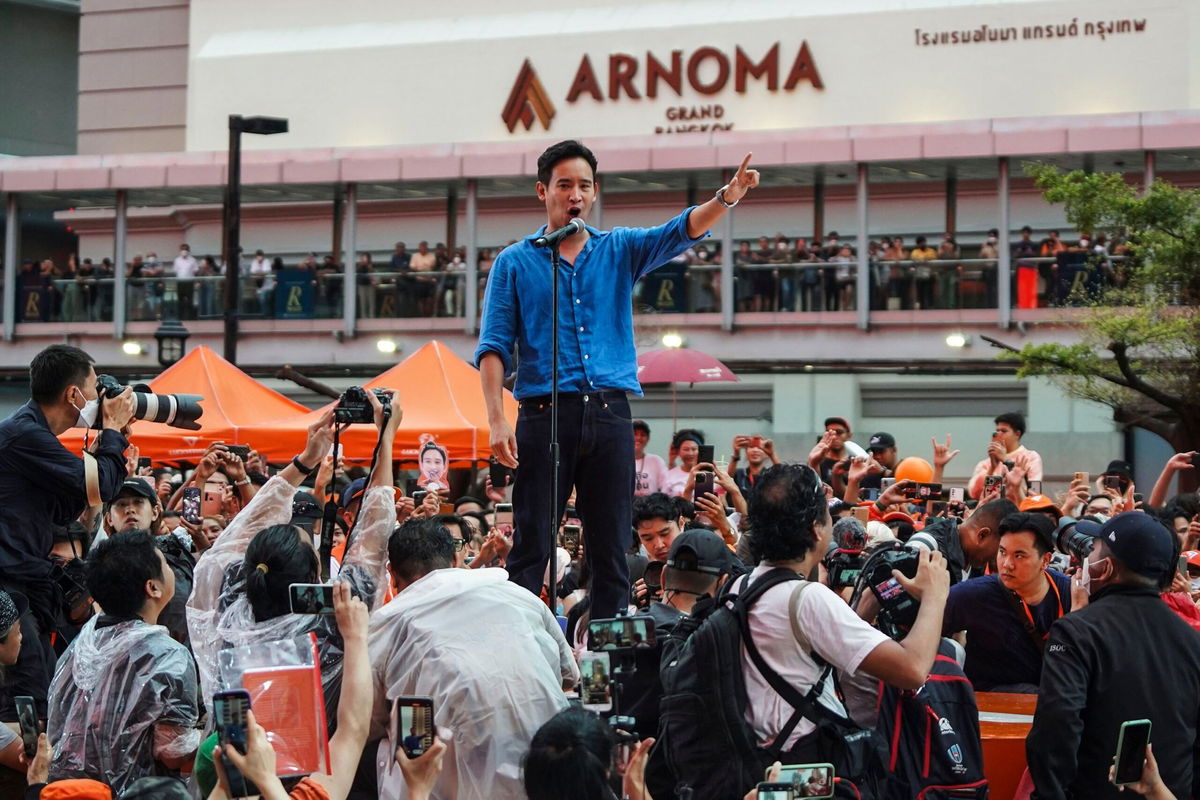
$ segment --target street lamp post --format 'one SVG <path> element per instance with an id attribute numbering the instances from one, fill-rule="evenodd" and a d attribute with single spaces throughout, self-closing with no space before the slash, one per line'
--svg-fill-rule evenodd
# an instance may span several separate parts
<path id="1" fill-rule="evenodd" d="M 236 364 L 236 356 L 239 320 L 240 270 L 240 201 L 241 133 L 267 135 L 288 132 L 288 119 L 274 117 L 230 115 L 228 119 L 229 143 L 223 219 L 224 240 L 223 249 L 223 260 L 225 267 L 224 296 L 224 357 L 231 363 Z"/>

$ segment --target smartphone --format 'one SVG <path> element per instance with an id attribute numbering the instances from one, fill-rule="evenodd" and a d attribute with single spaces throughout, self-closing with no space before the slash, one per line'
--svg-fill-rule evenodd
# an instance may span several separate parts
<path id="1" fill-rule="evenodd" d="M 706 494 L 715 493 L 715 473 L 701 470 L 695 473 L 693 497 L 693 503 Z"/>
<path id="2" fill-rule="evenodd" d="M 1120 727 L 1115 762 L 1115 770 L 1113 782 L 1116 786 L 1129 785 L 1140 781 L 1144 767 L 1146 746 L 1150 743 L 1151 721 L 1147 719 L 1124 721 Z"/>
<path id="3" fill-rule="evenodd" d="M 1081 481 L 1086 484 L 1090 483 L 1090 477 L 1089 473 L 1085 472 L 1074 472 L 1074 480 Z"/>
<path id="4" fill-rule="evenodd" d="M 450 515 L 454 514 L 455 507 L 453 503 L 439 503 L 439 514 L 446 515 Z"/>
<path id="5" fill-rule="evenodd" d="M 415 499 L 416 492 L 421 490 L 417 478 L 409 478 L 406 480 L 405 491 L 405 496 Z"/>
<path id="6" fill-rule="evenodd" d="M 223 495 L 219 484 L 206 483 L 203 490 L 200 509 L 201 516 L 214 516 L 221 514 L 223 499 Z"/>
<path id="7" fill-rule="evenodd" d="M 39 725 L 35 702 L 31 696 L 15 696 L 14 701 L 17 713 L 24 753 L 27 759 L 31 759 L 36 755 L 39 735 Z"/>
<path id="8" fill-rule="evenodd" d="M 1002 487 L 1004 479 L 1003 476 L 997 475 L 990 475 L 985 476 L 984 487 L 984 491 L 987 492 Z"/>
<path id="9" fill-rule="evenodd" d="M 1180 575 L 1187 579 L 1188 576 L 1188 561 L 1187 556 L 1181 555 L 1178 560 L 1177 569 Z"/>
<path id="10" fill-rule="evenodd" d="M 420 489 L 412 492 L 411 496 L 415 505 L 421 505 L 429 492 L 423 489 Z"/>
<path id="11" fill-rule="evenodd" d="M 834 769 L 832 764 L 826 763 L 782 765 L 777 783 L 791 784 L 800 797 L 827 798 L 834 798 Z M 770 766 L 766 771 L 770 773 Z"/>
<path id="12" fill-rule="evenodd" d="M 653 648 L 656 642 L 653 621 L 650 615 L 640 615 L 594 620 L 588 623 L 588 646 L 593 653 L 604 653 L 608 651 L 628 649 L 646 649 Z"/>
<path id="13" fill-rule="evenodd" d="M 200 524 L 202 520 L 201 507 L 201 491 L 199 487 L 193 486 L 183 487 L 182 502 L 182 518 L 190 524 L 196 525 Z"/>
<path id="14" fill-rule="evenodd" d="M 226 447 L 228 452 L 239 457 L 239 458 L 244 464 L 248 459 L 250 449 L 250 445 L 227 445 Z"/>
<path id="15" fill-rule="evenodd" d="M 492 456 L 489 460 L 489 475 L 492 486 L 496 489 L 501 489 L 505 488 L 511 483 L 512 477 L 512 470 Z"/>
<path id="16" fill-rule="evenodd" d="M 513 505 L 510 503 L 498 503 L 495 508 L 494 520 L 493 527 L 497 528 L 501 533 L 507 537 L 512 535 L 514 527 Z"/>
<path id="17" fill-rule="evenodd" d="M 247 723 L 247 713 L 251 707 L 250 693 L 243 689 L 232 689 L 216 692 L 213 697 L 213 719 L 219 743 L 223 746 L 231 745 L 241 753 L 246 754 L 248 744 Z M 241 774 L 228 758 L 222 755 L 223 765 L 226 772 L 232 795 L 236 797 L 247 797 L 259 794 L 258 789 Z"/>
<path id="18" fill-rule="evenodd" d="M 917 482 L 906 485 L 903 489 L 905 497 L 922 501 L 935 500 L 940 499 L 942 484 Z"/>
<path id="19" fill-rule="evenodd" d="M 289 586 L 289 594 L 291 613 L 296 614 L 334 614 L 333 593 L 333 586 L 329 584 L 304 584 L 294 583 Z"/>
<path id="20" fill-rule="evenodd" d="M 569 524 L 565 524 L 560 535 L 560 544 L 568 553 L 573 561 L 579 557 L 579 545 L 581 534 L 581 528 L 577 525 Z"/>
<path id="21" fill-rule="evenodd" d="M 137 466 L 139 470 L 142 469 L 151 467 L 151 457 L 139 457 L 137 461 Z"/>
<path id="22" fill-rule="evenodd" d="M 853 516 L 865 527 L 870 519 L 870 508 L 866 506 L 855 506 L 852 510 Z"/>
<path id="23" fill-rule="evenodd" d="M 706 464 L 713 464 L 715 457 L 715 445 L 699 445 L 698 450 L 699 453 L 697 463 Z"/>
<path id="24" fill-rule="evenodd" d="M 580 658 L 580 693 L 583 709 L 596 712 L 605 712 L 612 710 L 612 690 L 610 670 L 610 656 L 608 652 L 584 652 Z"/>
<path id="25" fill-rule="evenodd" d="M 392 736 L 393 744 L 398 745 L 409 759 L 417 758 L 424 753 L 432 746 L 435 729 L 432 699 L 428 697 L 410 696 L 400 696 L 393 703 L 393 726 Z"/>
<path id="26" fill-rule="evenodd" d="M 796 796 L 794 784 L 790 783 L 774 782 L 760 782 L 756 788 L 756 796 L 757 800 L 793 800 Z"/>
<path id="27" fill-rule="evenodd" d="M 876 488 L 864 488 L 859 490 L 859 497 L 860 501 L 874 502 L 877 501 L 881 493 L 881 490 Z"/>
<path id="28" fill-rule="evenodd" d="M 1122 480 L 1120 475 L 1103 475 L 1103 488 L 1108 489 L 1114 489 L 1120 491 L 1122 487 L 1121 484 Z"/>
<path id="29" fill-rule="evenodd" d="M 949 503 L 958 503 L 960 504 L 965 503 L 965 489 L 961 487 L 949 488 Z"/>
<path id="30" fill-rule="evenodd" d="M 892 486 L 897 480 L 893 477 L 885 477 L 881 479 L 881 491 L 884 491 Z"/>
<path id="31" fill-rule="evenodd" d="M 1200 468 L 1200 452 L 1193 455 L 1191 460 L 1192 466 L 1196 468 Z"/>
<path id="32" fill-rule="evenodd" d="M 1042 481 L 1033 481 L 1032 479 L 1029 483 L 1029 493 L 1033 495 L 1042 495 Z"/>

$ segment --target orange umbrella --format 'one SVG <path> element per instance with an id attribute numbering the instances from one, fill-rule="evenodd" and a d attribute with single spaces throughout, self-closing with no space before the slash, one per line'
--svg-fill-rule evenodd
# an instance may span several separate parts
<path id="1" fill-rule="evenodd" d="M 205 346 L 198 346 L 148 384 L 155 394 L 193 394 L 202 396 L 203 413 L 198 422 L 202 429 L 196 431 L 174 428 L 164 424 L 143 421 L 135 422 L 131 438 L 143 457 L 149 457 L 156 463 L 196 462 L 211 442 L 237 443 L 242 428 L 287 415 L 299 415 L 308 411 L 306 407 L 261 384 Z M 84 431 L 73 429 L 59 436 L 64 445 L 76 452 L 81 451 Z"/>
<path id="2" fill-rule="evenodd" d="M 475 467 L 490 456 L 490 430 L 478 371 L 440 341 L 431 341 L 397 365 L 363 385 L 368 389 L 389 389 L 394 392 L 393 403 L 403 408 L 403 418 L 396 435 L 395 456 L 400 462 L 414 463 L 418 461 L 422 435 L 430 435 L 436 443 L 447 451 L 450 468 Z M 285 462 L 304 449 L 308 429 L 332 404 L 300 416 L 290 416 L 241 431 L 239 441 L 252 446 L 274 463 Z M 369 464 L 377 438 L 374 425 L 356 424 L 342 432 L 340 439 L 346 464 Z M 505 416 L 515 424 L 517 403 L 506 389 L 504 395 Z"/>

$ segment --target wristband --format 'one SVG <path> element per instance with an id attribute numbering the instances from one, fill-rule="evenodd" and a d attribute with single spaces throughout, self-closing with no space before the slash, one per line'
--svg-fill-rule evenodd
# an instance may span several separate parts
<path id="1" fill-rule="evenodd" d="M 249 485 L 253 482 L 249 478 L 245 478 L 245 479 L 234 482 L 234 485 L 240 487 Z"/>
<path id="2" fill-rule="evenodd" d="M 319 464 L 315 466 L 309 467 L 305 466 L 300 460 L 298 455 L 292 459 L 291 464 L 299 471 L 305 475 L 310 475 L 319 468 Z"/>

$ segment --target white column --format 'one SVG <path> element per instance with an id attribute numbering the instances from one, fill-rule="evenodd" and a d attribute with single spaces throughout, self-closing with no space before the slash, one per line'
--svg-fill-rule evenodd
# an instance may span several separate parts
<path id="1" fill-rule="evenodd" d="M 114 211 L 114 252 L 113 315 L 114 337 L 120 339 L 124 338 L 127 319 L 126 257 L 127 243 L 127 190 L 117 190 Z"/>
<path id="2" fill-rule="evenodd" d="M 343 276 L 343 330 L 345 337 L 350 338 L 356 335 L 357 315 L 357 282 L 356 278 L 357 260 L 357 187 L 355 183 L 348 183 L 345 188 L 345 198 L 344 207 L 346 216 L 343 232 L 345 247 L 345 259 Z"/>
<path id="3" fill-rule="evenodd" d="M 474 335 L 477 331 L 479 287 L 478 254 L 478 206 L 477 202 L 478 184 L 477 179 L 468 179 L 466 189 L 465 221 L 466 225 L 465 238 L 466 255 L 464 285 L 462 290 L 465 294 L 463 306 L 465 311 L 464 332 L 469 335 Z"/>
<path id="4" fill-rule="evenodd" d="M 859 162 L 857 172 L 857 189 L 856 193 L 857 209 L 856 302 L 856 321 L 858 329 L 869 330 L 870 318 L 870 282 L 868 218 L 869 206 L 869 184 L 868 165 Z"/>

